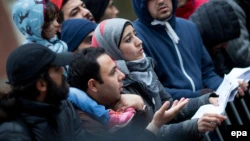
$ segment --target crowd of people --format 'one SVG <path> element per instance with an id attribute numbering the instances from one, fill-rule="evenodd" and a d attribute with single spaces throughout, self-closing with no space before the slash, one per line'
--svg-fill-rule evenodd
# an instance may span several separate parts
<path id="1" fill-rule="evenodd" d="M 211 140 L 218 140 L 212 132 L 228 118 L 222 114 L 206 113 L 199 118 L 191 119 L 200 107 L 207 104 L 219 105 L 218 96 L 215 92 L 222 82 L 224 74 L 228 73 L 235 67 L 248 67 L 250 58 L 249 17 L 250 3 L 246 0 L 132 0 L 132 6 L 138 19 L 133 22 L 127 19 L 118 18 L 119 11 L 114 4 L 114 0 L 17 0 L 13 6 L 12 11 L 12 18 L 17 28 L 25 37 L 25 42 L 10 53 L 6 63 L 7 82 L 11 91 L 0 93 L 0 140 L 12 141 L 16 140 L 25 141 L 35 140 L 86 141 L 143 140 L 147 141 L 166 140 L 180 141 L 187 140 L 204 140 L 206 132 L 210 132 Z M 239 81 L 237 97 L 244 97 L 248 89 L 248 82 Z"/>

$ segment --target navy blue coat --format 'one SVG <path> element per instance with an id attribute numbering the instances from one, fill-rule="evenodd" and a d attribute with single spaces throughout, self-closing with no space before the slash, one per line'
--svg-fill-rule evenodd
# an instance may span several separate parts
<path id="1" fill-rule="evenodd" d="M 176 46 L 166 31 L 166 27 L 161 25 L 151 25 L 151 22 L 154 20 L 149 13 L 147 6 L 147 0 L 132 0 L 134 10 L 138 18 L 134 23 L 134 27 L 137 32 L 138 37 L 143 41 L 144 50 L 148 56 L 152 57 L 156 62 L 156 66 L 155 71 L 166 90 L 174 99 L 179 99 L 183 97 L 189 98 L 201 96 L 200 90 L 206 88 L 216 90 L 221 83 L 223 79 L 217 75 L 214 71 L 213 63 L 207 51 L 203 44 L 199 31 L 194 23 L 185 19 L 177 18 L 173 13 L 171 18 L 168 19 L 168 21 L 180 39 L 178 44 Z M 173 12 L 174 14 L 177 6 L 177 1 L 173 0 Z"/>

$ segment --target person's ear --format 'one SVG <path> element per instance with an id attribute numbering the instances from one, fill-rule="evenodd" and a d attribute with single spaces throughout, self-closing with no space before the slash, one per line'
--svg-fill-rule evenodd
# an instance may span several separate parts
<path id="1" fill-rule="evenodd" d="M 46 92 L 47 90 L 47 84 L 44 80 L 40 79 L 36 82 L 36 85 L 37 89 L 41 92 Z"/>
<path id="2" fill-rule="evenodd" d="M 88 82 L 88 89 L 94 92 L 97 92 L 98 91 L 97 86 L 97 81 L 93 79 L 90 79 Z"/>

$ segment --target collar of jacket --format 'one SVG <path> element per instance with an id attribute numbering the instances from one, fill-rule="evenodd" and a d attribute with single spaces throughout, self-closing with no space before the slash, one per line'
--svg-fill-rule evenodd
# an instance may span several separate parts
<path id="1" fill-rule="evenodd" d="M 29 100 L 22 98 L 18 98 L 18 100 L 20 104 L 20 109 L 22 113 L 26 113 L 31 115 L 45 117 L 50 117 L 51 115 L 55 115 L 59 113 L 60 111 L 60 107 L 58 106 L 45 103 Z"/>

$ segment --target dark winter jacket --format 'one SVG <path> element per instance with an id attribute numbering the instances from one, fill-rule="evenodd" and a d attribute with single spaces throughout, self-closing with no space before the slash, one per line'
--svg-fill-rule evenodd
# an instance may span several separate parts
<path id="1" fill-rule="evenodd" d="M 151 22 L 154 20 L 149 13 L 146 0 L 133 0 L 133 6 L 134 10 L 138 17 L 138 18 L 134 23 L 134 27 L 136 31 L 138 36 L 143 42 L 144 50 L 148 56 L 153 58 L 156 62 L 156 67 L 155 71 L 166 90 L 174 99 L 178 99 L 182 97 L 190 98 L 193 97 L 197 97 L 201 95 L 201 89 L 208 88 L 216 90 L 222 81 L 222 79 L 215 73 L 212 61 L 202 42 L 199 32 L 195 24 L 189 21 L 180 18 L 176 18 L 174 14 L 168 20 L 168 21 L 180 39 L 178 44 L 174 43 L 168 34 L 166 30 L 166 26 L 158 25 L 151 25 Z M 173 0 L 173 14 L 177 6 L 177 0 Z"/>
<path id="2" fill-rule="evenodd" d="M 32 138 L 28 128 L 24 122 L 20 119 L 16 119 L 16 120 L 9 121 L 1 123 L 0 126 L 0 140 L 3 141 L 32 141 Z"/>
<path id="3" fill-rule="evenodd" d="M 56 141 L 54 140 L 63 141 L 82 141 L 86 140 L 86 136 L 84 131 L 82 127 L 82 123 L 78 115 L 75 111 L 73 107 L 70 102 L 66 101 L 67 100 L 62 101 L 60 107 L 57 107 L 49 104 L 32 101 L 27 100 L 23 99 L 20 99 L 20 108 L 21 112 L 19 116 L 17 116 L 17 120 L 2 123 L 0 127 L 0 140 L 8 140 L 27 141 L 31 140 L 42 141 Z"/>
<path id="4" fill-rule="evenodd" d="M 124 127 L 113 133 L 110 133 L 108 129 L 104 125 L 99 122 L 95 120 L 87 114 L 79 110 L 76 111 L 80 114 L 80 117 L 83 123 L 83 128 L 85 129 L 88 140 L 87 141 L 133 141 L 157 141 L 157 138 L 152 132 L 145 129 L 147 125 L 146 122 L 145 122 L 141 120 L 145 115 L 146 114 L 137 112 L 133 119 L 129 124 Z"/>
<path id="5" fill-rule="evenodd" d="M 197 26 L 199 30 L 204 44 L 206 48 L 212 48 L 219 44 L 223 43 L 236 38 L 239 37 L 240 33 L 240 26 L 238 20 L 238 18 L 234 12 L 233 8 L 225 1 L 217 0 L 212 0 L 207 3 L 206 3 L 201 6 L 194 12 L 190 18 L 190 20 L 194 22 Z"/>
<path id="6" fill-rule="evenodd" d="M 250 32 L 250 1 L 248 0 L 235 0 L 235 3 L 236 1 L 243 10 L 246 16 L 246 26 L 249 34 Z M 250 38 L 249 39 L 250 41 Z"/>
<path id="7" fill-rule="evenodd" d="M 250 66 L 250 35 L 249 31 L 250 25 L 249 20 L 250 18 L 249 13 L 250 5 L 248 0 L 241 0 L 244 6 L 237 4 L 236 1 L 238 2 L 238 0 L 226 0 L 227 3 L 232 6 L 233 9 L 235 14 L 237 15 L 240 25 L 241 30 L 240 31 L 240 37 L 235 39 L 228 42 L 228 47 L 226 48 L 228 53 L 230 57 L 235 63 L 236 64 L 240 66 L 238 67 L 246 67 Z M 244 8 L 247 7 L 249 8 Z"/>
<path id="8" fill-rule="evenodd" d="M 194 22 L 197 26 L 199 30 L 204 44 L 213 60 L 215 67 L 215 71 L 222 77 L 226 74 L 230 72 L 233 67 L 237 67 L 236 65 L 231 59 L 228 54 L 226 50 L 227 45 L 224 46 L 226 47 L 217 47 L 217 45 L 221 44 L 226 43 L 230 40 L 237 38 L 240 36 L 240 26 L 237 15 L 235 14 L 233 8 L 227 3 L 229 2 L 218 0 L 212 0 L 207 3 L 204 4 L 197 9 L 190 18 L 190 20 Z"/>

